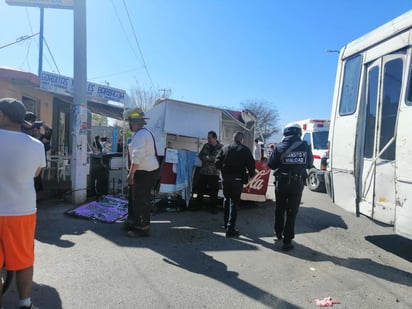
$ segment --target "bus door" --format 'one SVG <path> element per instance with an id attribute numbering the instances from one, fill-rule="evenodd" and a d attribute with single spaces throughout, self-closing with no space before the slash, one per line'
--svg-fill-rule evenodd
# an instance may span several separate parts
<path id="1" fill-rule="evenodd" d="M 330 182 L 334 202 L 344 209 L 355 214 L 355 209 L 357 194 L 356 188 L 355 165 L 354 160 L 355 156 L 358 121 L 358 105 L 360 85 L 362 78 L 362 55 L 359 54 L 344 61 L 338 68 L 339 76 L 339 87 L 335 90 L 334 104 L 332 108 L 332 118 L 329 137 L 330 139 L 330 152 L 329 157 L 330 171 Z"/>
<path id="2" fill-rule="evenodd" d="M 395 172 L 396 124 L 402 84 L 405 58 L 404 54 L 393 54 L 381 58 L 368 65 L 367 70 L 366 95 L 366 102 L 364 114 L 363 149 L 363 155 L 360 164 L 360 174 L 361 178 L 358 183 L 359 189 L 359 211 L 364 214 L 376 220 L 389 224 L 394 224 L 395 220 Z"/>

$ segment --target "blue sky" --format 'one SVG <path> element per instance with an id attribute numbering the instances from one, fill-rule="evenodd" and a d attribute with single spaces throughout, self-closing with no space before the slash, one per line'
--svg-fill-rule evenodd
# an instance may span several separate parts
<path id="1" fill-rule="evenodd" d="M 129 91 L 138 81 L 142 88 L 171 89 L 171 98 L 206 105 L 241 109 L 240 103 L 246 100 L 266 100 L 279 110 L 279 125 L 307 118 L 329 118 L 331 109 L 338 54 L 324 52 L 328 49 L 339 50 L 347 43 L 411 9 L 412 2 L 408 0 L 314 0 L 310 1 L 250 0 L 87 0 L 88 81 L 103 84 L 108 82 L 111 86 Z M 45 45 L 43 70 L 73 77 L 73 12 L 69 10 L 45 9 L 44 36 L 57 65 L 58 71 Z M 13 42 L 19 37 L 39 32 L 39 9 L 7 5 L 4 0 L 0 0 L 0 46 Z M 0 66 L 15 67 L 38 74 L 38 35 L 31 39 L 0 49 Z M 144 58 L 143 62 L 129 23 L 124 3 L 128 10 Z"/>

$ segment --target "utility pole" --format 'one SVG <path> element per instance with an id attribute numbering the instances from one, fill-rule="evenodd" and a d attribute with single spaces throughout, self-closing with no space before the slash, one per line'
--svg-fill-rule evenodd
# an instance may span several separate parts
<path id="1" fill-rule="evenodd" d="M 166 92 L 168 92 L 170 96 L 171 89 L 167 89 L 163 88 L 161 89 L 159 89 L 159 91 L 163 91 L 163 96 L 161 97 L 166 98 Z"/>
<path id="2" fill-rule="evenodd" d="M 40 22 L 39 41 L 39 51 L 38 70 L 38 77 L 41 78 L 42 67 L 43 59 L 43 46 L 44 28 L 44 7 L 40 7 Z"/>
<path id="3" fill-rule="evenodd" d="M 86 0 L 74 0 L 74 54 L 73 89 L 73 118 L 72 133 L 73 137 L 72 154 L 72 202 L 76 205 L 86 201 L 87 197 L 87 178 L 86 174 L 87 156 L 87 49 L 86 26 Z"/>

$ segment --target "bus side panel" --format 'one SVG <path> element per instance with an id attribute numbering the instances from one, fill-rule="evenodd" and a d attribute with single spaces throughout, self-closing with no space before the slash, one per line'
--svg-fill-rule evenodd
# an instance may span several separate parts
<path id="1" fill-rule="evenodd" d="M 408 239 L 412 239 L 412 193 L 411 189 L 412 185 L 412 180 L 409 180 L 409 182 L 397 181 L 397 200 L 396 213 L 395 230 L 396 234 L 398 234 L 408 238 Z"/>
<path id="2" fill-rule="evenodd" d="M 412 157 L 412 139 L 410 127 L 410 123 L 412 118 L 412 106 L 408 105 L 402 104 L 398 117 L 398 124 L 396 148 L 396 166 L 395 170 L 396 202 L 396 207 L 395 230 L 397 234 L 404 236 L 412 240 L 412 165 L 411 161 Z"/>

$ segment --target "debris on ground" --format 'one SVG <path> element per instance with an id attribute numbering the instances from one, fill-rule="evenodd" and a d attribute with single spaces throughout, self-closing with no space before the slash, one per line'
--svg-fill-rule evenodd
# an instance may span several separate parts
<path id="1" fill-rule="evenodd" d="M 316 306 L 321 307 L 326 307 L 333 306 L 335 304 L 340 304 L 340 302 L 331 298 L 332 297 L 326 297 L 322 299 L 316 299 L 315 302 Z"/>

